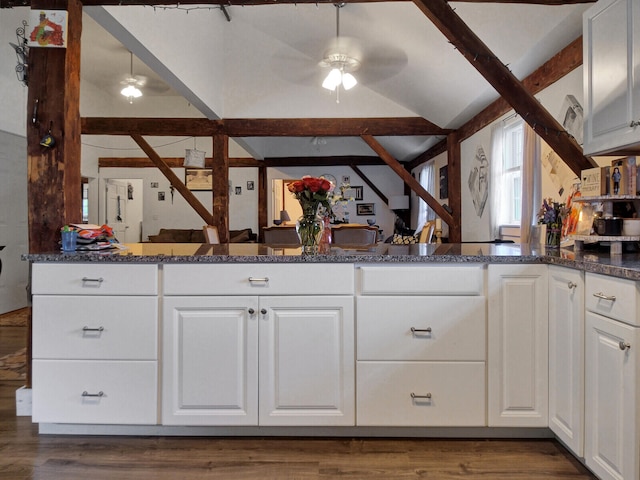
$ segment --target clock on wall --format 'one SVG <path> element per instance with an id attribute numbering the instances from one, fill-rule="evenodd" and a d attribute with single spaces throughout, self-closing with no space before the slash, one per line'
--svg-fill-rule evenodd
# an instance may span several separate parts
<path id="1" fill-rule="evenodd" d="M 327 180 L 328 180 L 333 183 L 334 187 L 337 187 L 337 182 L 336 177 L 330 174 L 323 174 L 319 176 L 323 178 L 324 178 Z"/>

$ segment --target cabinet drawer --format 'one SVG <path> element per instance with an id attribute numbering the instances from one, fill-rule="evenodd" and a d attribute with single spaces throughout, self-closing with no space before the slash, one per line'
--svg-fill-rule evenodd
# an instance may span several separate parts
<path id="1" fill-rule="evenodd" d="M 157 295 L 158 288 L 157 265 L 105 264 L 87 264 L 79 263 L 51 264 L 35 263 L 32 267 L 32 294 L 75 295 Z"/>
<path id="2" fill-rule="evenodd" d="M 407 266 L 362 266 L 357 269 L 357 273 L 360 287 L 359 292 L 363 295 L 482 295 L 484 290 L 483 286 L 484 270 L 483 265 L 472 265 L 440 266 L 427 265 Z"/>
<path id="3" fill-rule="evenodd" d="M 359 360 L 451 360 L 484 361 L 486 341 L 486 312 L 485 297 L 478 296 L 474 297 L 372 297 L 357 297 L 357 351 Z"/>
<path id="4" fill-rule="evenodd" d="M 587 273 L 585 283 L 585 305 L 587 310 L 600 314 L 604 316 L 636 326 L 640 326 L 640 322 L 637 312 L 640 303 L 638 299 L 639 294 L 638 285 L 636 281 L 595 274 Z"/>
<path id="5" fill-rule="evenodd" d="M 357 379 L 357 425 L 364 426 L 485 426 L 485 364 L 481 362 L 358 362 Z M 412 393 L 418 396 L 430 396 L 430 398 L 412 398 Z"/>
<path id="6" fill-rule="evenodd" d="M 157 424 L 157 362 L 133 362 L 34 360 L 33 365 L 33 421 L 48 423 L 121 424 Z"/>
<path id="7" fill-rule="evenodd" d="M 169 264 L 163 266 L 164 295 L 335 295 L 351 295 L 354 290 L 354 268 L 352 264 L 333 265 L 329 264 L 213 264 L 206 265 L 182 264 Z"/>
<path id="8" fill-rule="evenodd" d="M 93 296 L 60 296 L 33 295 L 33 358 L 148 360 L 155 360 L 157 356 L 157 338 L 158 310 L 157 297 L 151 296 L 121 298 Z"/>

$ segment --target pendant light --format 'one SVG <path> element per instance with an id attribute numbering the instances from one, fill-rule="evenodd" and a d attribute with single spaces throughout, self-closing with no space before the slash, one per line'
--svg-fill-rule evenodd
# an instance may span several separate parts
<path id="1" fill-rule="evenodd" d="M 142 96 L 142 92 L 136 85 L 137 81 L 133 74 L 133 55 L 130 51 L 130 76 L 127 80 L 127 86 L 122 89 L 120 93 L 127 98 L 130 104 L 133 104 L 133 100 Z"/>

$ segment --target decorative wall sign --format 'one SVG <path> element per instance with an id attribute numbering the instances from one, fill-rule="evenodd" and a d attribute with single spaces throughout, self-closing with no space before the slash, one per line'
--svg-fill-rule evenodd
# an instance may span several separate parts
<path id="1" fill-rule="evenodd" d="M 344 190 L 343 197 L 355 200 L 363 200 L 363 186 L 350 186 L 349 188 Z"/>
<path id="2" fill-rule="evenodd" d="M 254 181 L 247 181 L 247 190 L 254 190 Z"/>
<path id="3" fill-rule="evenodd" d="M 185 171 L 185 183 L 186 187 L 190 190 L 197 191 L 201 191 L 212 190 L 212 169 L 196 169 L 186 168 Z"/>
<path id="4" fill-rule="evenodd" d="M 30 10 L 29 24 L 34 27 L 30 30 L 28 45 L 30 47 L 66 48 L 67 32 L 67 11 L 63 10 L 36 10 Z"/>
<path id="5" fill-rule="evenodd" d="M 439 171 L 439 198 L 442 199 L 448 198 L 448 166 L 446 165 L 441 167 Z"/>
<path id="6" fill-rule="evenodd" d="M 469 176 L 468 184 L 474 206 L 478 217 L 482 216 L 488 198 L 489 184 L 489 164 L 483 149 L 482 146 L 478 146 L 474 160 L 474 164 Z"/>

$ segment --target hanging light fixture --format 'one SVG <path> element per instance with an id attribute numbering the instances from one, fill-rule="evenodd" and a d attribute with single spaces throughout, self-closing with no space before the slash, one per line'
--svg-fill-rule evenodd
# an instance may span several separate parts
<path id="1" fill-rule="evenodd" d="M 328 54 L 320 63 L 320 66 L 332 68 L 322 84 L 323 88 L 333 91 L 339 90 L 340 85 L 345 90 L 349 90 L 358 84 L 357 80 L 351 72 L 357 70 L 360 66 L 359 60 L 339 51 Z M 346 4 L 342 3 L 335 4 L 336 10 L 336 46 L 340 47 L 340 21 L 339 17 L 340 9 Z M 336 101 L 339 103 L 339 96 Z"/>
<path id="2" fill-rule="evenodd" d="M 133 55 L 130 51 L 130 77 L 126 80 L 127 86 L 121 90 L 121 94 L 127 98 L 130 104 L 133 104 L 133 100 L 142 96 L 143 95 L 141 91 L 137 86 L 137 81 L 133 74 Z"/>

